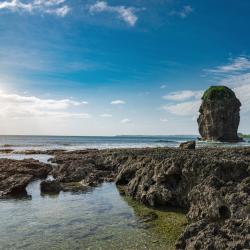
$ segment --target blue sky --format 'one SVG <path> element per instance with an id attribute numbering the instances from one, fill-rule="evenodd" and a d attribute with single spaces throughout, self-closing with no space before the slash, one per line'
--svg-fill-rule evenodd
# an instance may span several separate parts
<path id="1" fill-rule="evenodd" d="M 235 1 L 215 0 L 204 1 L 158 0 L 110 0 L 106 1 L 86 0 L 0 0 L 0 133 L 7 134 L 107 135 L 126 134 L 198 134 L 196 121 L 202 93 L 209 85 L 224 84 L 234 89 L 242 104 L 240 132 L 249 132 L 250 115 L 250 35 L 248 31 L 250 4 L 248 0 Z"/>

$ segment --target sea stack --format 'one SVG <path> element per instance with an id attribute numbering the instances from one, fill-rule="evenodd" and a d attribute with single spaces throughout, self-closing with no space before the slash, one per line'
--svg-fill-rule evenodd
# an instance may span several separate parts
<path id="1" fill-rule="evenodd" d="M 240 120 L 240 110 L 241 104 L 239 100 L 231 89 L 225 86 L 212 86 L 207 89 L 203 95 L 202 99 L 202 103 L 199 111 L 200 113 L 198 120 L 199 130 L 202 140 L 216 141 L 227 142 L 237 142 L 241 140 L 238 136 L 238 133 L 237 133 Z"/>

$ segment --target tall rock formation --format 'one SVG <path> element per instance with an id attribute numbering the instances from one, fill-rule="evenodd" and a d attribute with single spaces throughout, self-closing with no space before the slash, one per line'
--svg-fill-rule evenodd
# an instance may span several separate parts
<path id="1" fill-rule="evenodd" d="M 223 86 L 212 86 L 206 90 L 202 98 L 202 103 L 199 111 L 200 113 L 198 120 L 199 130 L 202 140 L 209 140 L 225 142 L 236 142 L 240 141 L 237 132 L 240 120 L 240 108 L 241 104 L 232 90 L 227 87 Z"/>

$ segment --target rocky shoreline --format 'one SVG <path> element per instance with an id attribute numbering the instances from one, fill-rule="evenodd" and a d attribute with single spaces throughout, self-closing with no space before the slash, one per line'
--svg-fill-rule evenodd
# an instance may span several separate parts
<path id="1" fill-rule="evenodd" d="M 49 153 L 55 157 L 50 160 L 55 166 L 44 164 L 34 160 L 24 160 L 20 161 L 0 159 L 0 193 L 2 197 L 24 192 L 27 185 L 33 180 L 39 178 L 45 178 L 49 174 L 54 176 L 55 180 L 44 180 L 41 184 L 41 190 L 45 193 L 57 193 L 64 191 L 79 192 L 98 185 L 104 182 L 115 182 L 125 194 L 142 203 L 155 207 L 159 206 L 180 208 L 186 210 L 189 223 L 176 244 L 176 249 L 250 249 L 250 148 L 199 148 L 195 150 L 166 148 L 160 148 L 148 149 L 87 150 L 67 152 L 59 150 L 51 151 Z M 32 151 L 32 154 L 39 153 L 43 154 L 48 152 L 40 152 Z"/>

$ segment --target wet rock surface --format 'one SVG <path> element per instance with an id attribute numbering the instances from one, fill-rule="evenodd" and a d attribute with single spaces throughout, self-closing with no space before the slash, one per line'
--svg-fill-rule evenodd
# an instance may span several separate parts
<path id="1" fill-rule="evenodd" d="M 48 174 L 51 169 L 50 165 L 44 164 L 38 161 L 32 159 L 22 160 L 21 161 L 17 160 L 4 159 L 0 159 L 0 197 L 5 197 L 11 195 L 15 195 L 26 194 L 26 186 L 32 181 L 36 179 L 45 178 Z"/>
<path id="2" fill-rule="evenodd" d="M 184 149 L 195 149 L 196 147 L 196 142 L 194 141 L 186 141 L 188 142 L 184 142 L 180 144 L 179 148 Z"/>
<path id="3" fill-rule="evenodd" d="M 56 180 L 45 180 L 40 183 L 41 192 L 44 193 L 54 194 L 58 194 L 62 189 L 60 182 Z"/>
<path id="4" fill-rule="evenodd" d="M 125 192 L 137 200 L 152 206 L 170 206 L 183 208 L 187 210 L 187 218 L 191 224 L 186 229 L 180 238 L 177 244 L 177 249 L 250 249 L 250 229 L 249 225 L 250 217 L 250 149 L 198 149 L 189 151 L 185 150 L 180 150 L 170 149 L 164 152 L 160 150 L 156 151 L 149 156 L 144 156 L 136 163 L 129 163 L 120 170 L 116 180 L 116 184 L 125 186 Z M 236 222 L 241 226 L 235 227 Z"/>
<path id="5" fill-rule="evenodd" d="M 56 164 L 53 168 L 52 174 L 56 181 L 60 183 L 60 189 L 63 191 L 84 191 L 90 187 L 94 187 L 104 182 L 110 182 L 114 181 L 116 176 L 118 172 L 118 161 L 115 160 L 115 152 L 111 151 L 85 150 L 81 151 L 77 151 L 58 153 L 51 159 L 51 162 Z M 46 185 L 46 183 L 43 184 Z"/>
<path id="6" fill-rule="evenodd" d="M 240 109 L 241 103 L 237 98 L 232 90 L 224 86 L 212 86 L 205 92 L 202 98 L 202 103 L 200 109 L 200 115 L 198 119 L 199 131 L 201 136 L 203 140 L 207 140 L 227 142 L 236 142 L 240 141 L 237 132 L 240 120 Z"/>

